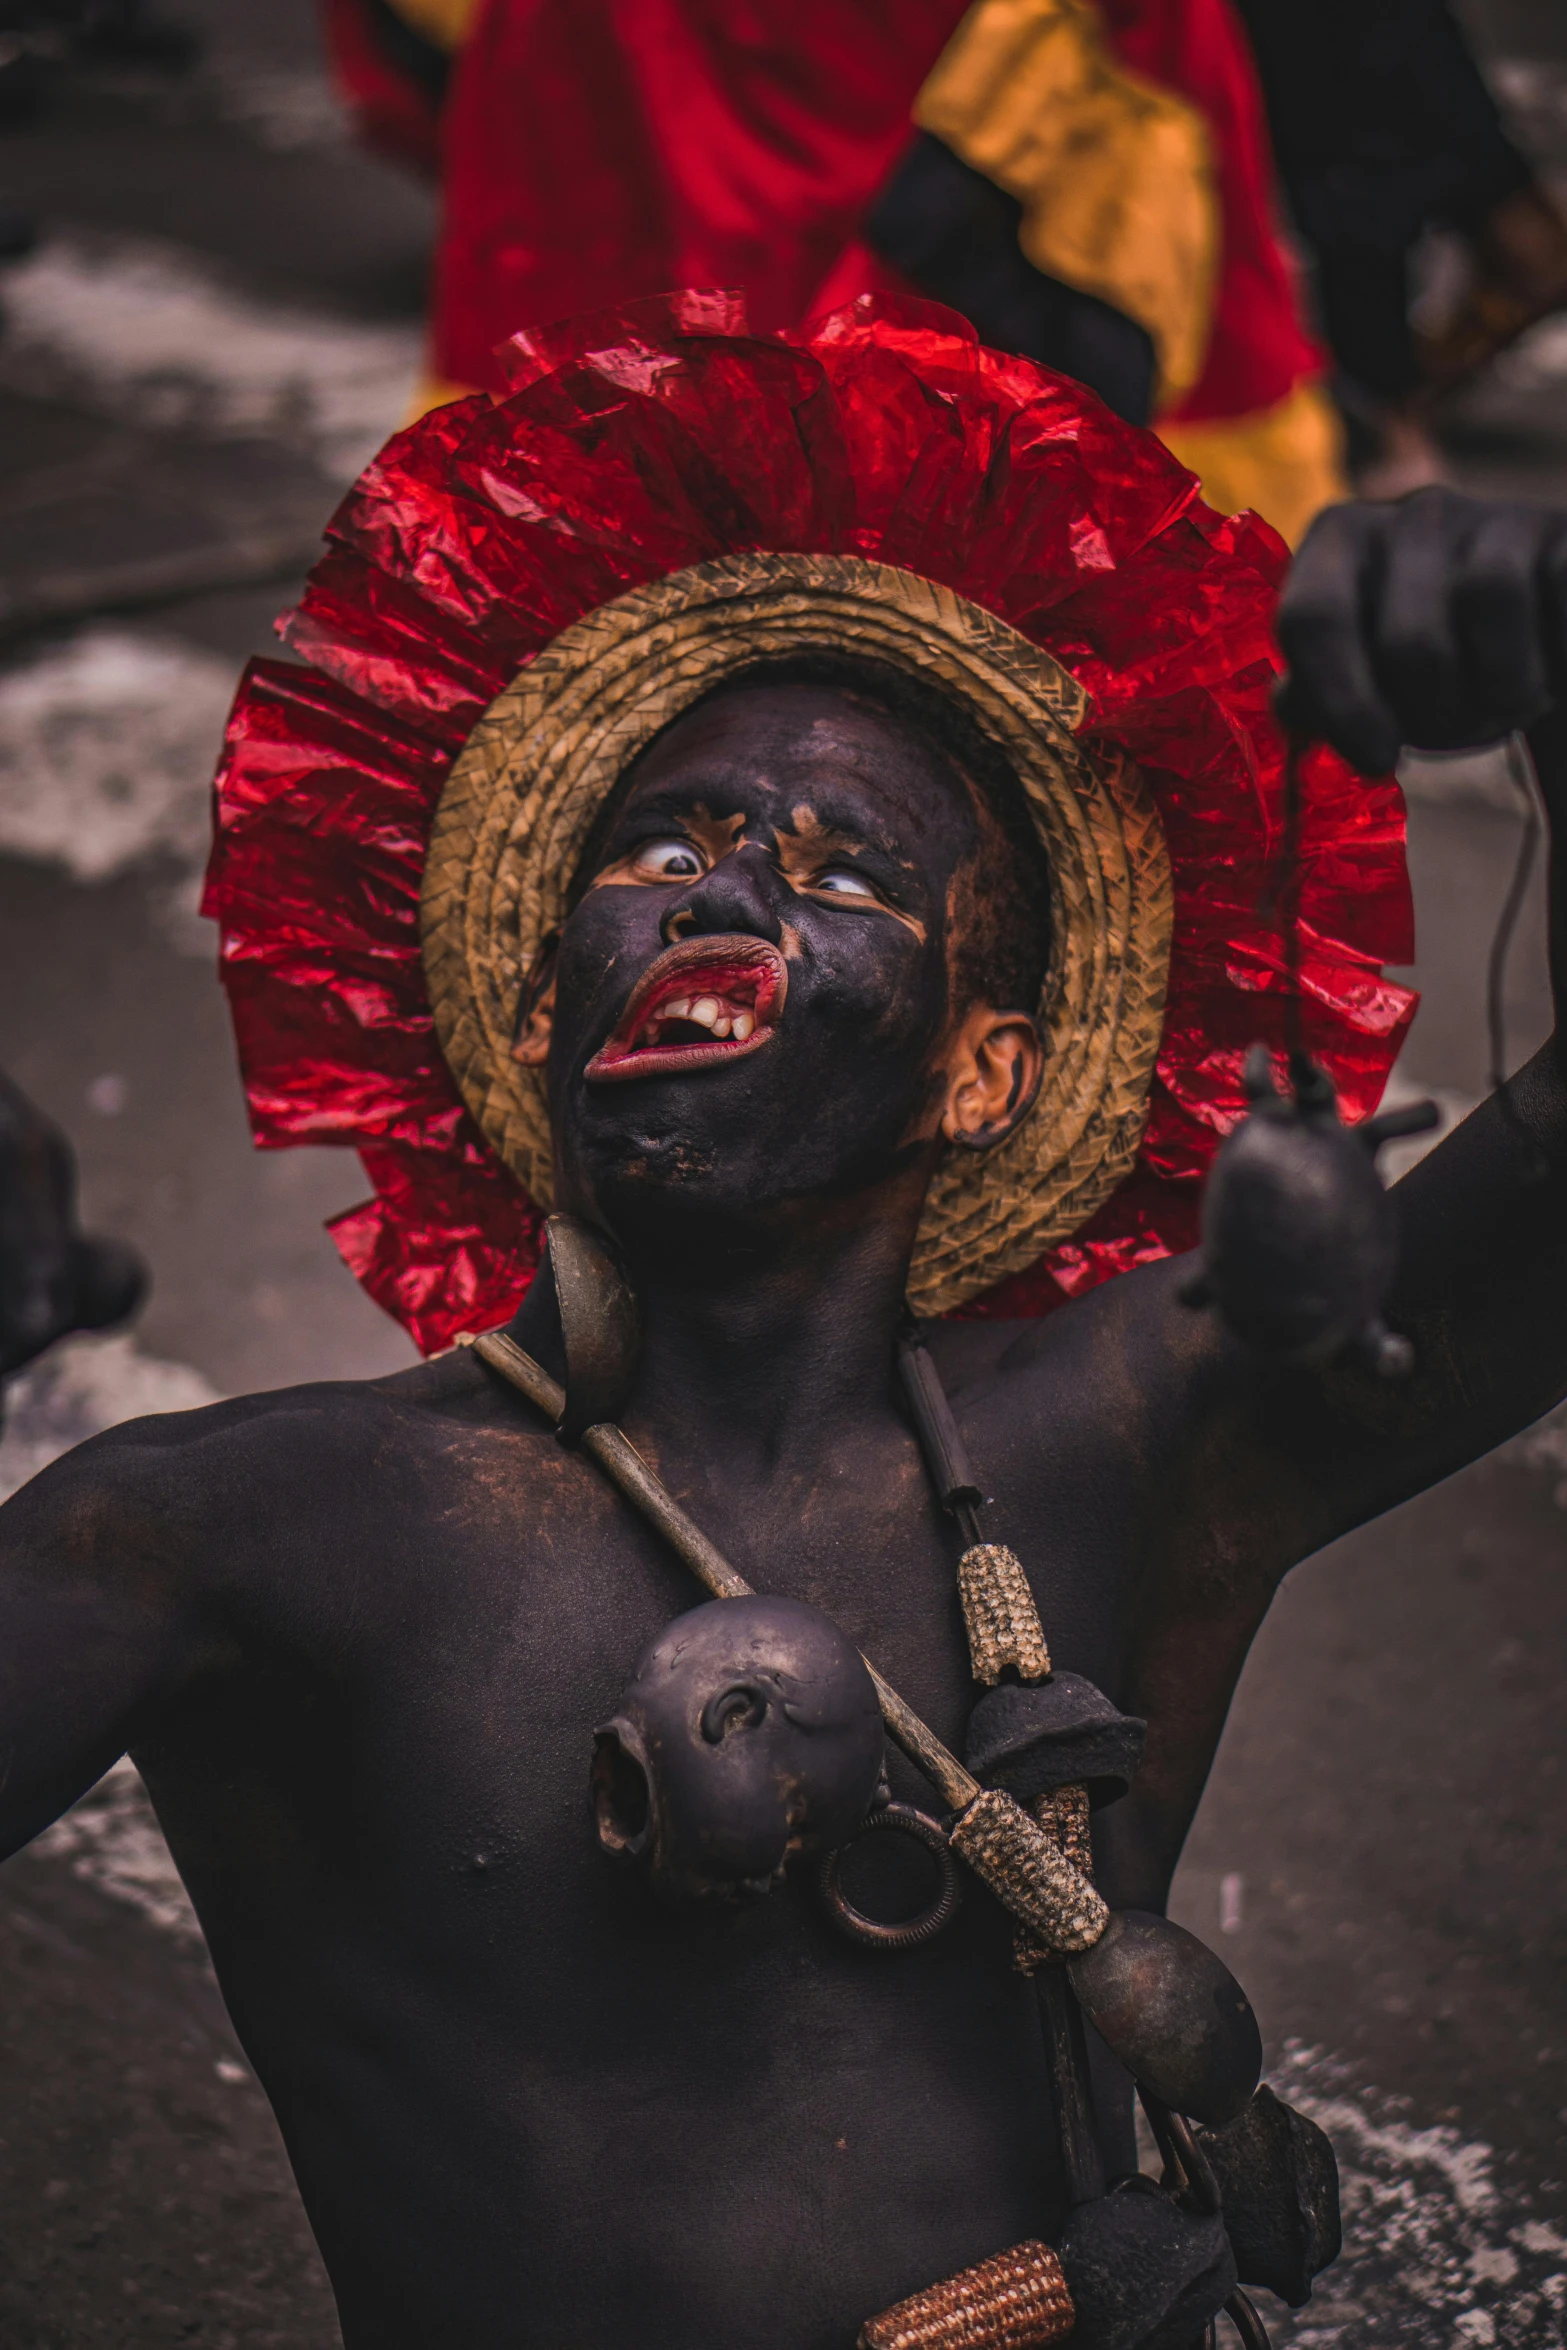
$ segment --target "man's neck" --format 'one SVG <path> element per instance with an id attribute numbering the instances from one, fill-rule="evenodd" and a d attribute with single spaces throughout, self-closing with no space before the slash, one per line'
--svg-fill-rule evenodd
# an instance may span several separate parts
<path id="1" fill-rule="evenodd" d="M 685 1236 L 647 1231 L 621 1237 L 622 1256 L 641 1311 L 644 1338 L 635 1379 L 620 1416 L 672 1467 L 722 1461 L 747 1484 L 809 1468 L 838 1446 L 849 1429 L 886 1414 L 892 1390 L 892 1361 L 918 1207 L 904 1184 L 895 1195 L 808 1204 L 767 1230 L 726 1246 L 715 1232 L 706 1246 Z M 541 1294 L 526 1304 L 516 1326 L 519 1341 L 562 1367 L 554 1300 Z"/>

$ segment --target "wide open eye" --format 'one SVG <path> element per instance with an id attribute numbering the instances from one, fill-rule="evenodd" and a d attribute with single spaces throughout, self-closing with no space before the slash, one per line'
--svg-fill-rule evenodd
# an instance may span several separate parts
<path id="1" fill-rule="evenodd" d="M 676 835 L 648 840 L 637 850 L 632 869 L 639 879 L 662 881 L 700 877 L 705 869 L 700 853 L 690 842 Z"/>
<path id="2" fill-rule="evenodd" d="M 834 866 L 822 873 L 811 885 L 814 891 L 860 900 L 875 901 L 879 895 L 873 884 L 863 875 L 848 867 Z"/>

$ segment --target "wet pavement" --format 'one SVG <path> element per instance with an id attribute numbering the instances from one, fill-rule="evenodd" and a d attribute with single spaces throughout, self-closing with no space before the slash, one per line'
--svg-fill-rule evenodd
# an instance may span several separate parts
<path id="1" fill-rule="evenodd" d="M 321 1225 L 366 1188 L 346 1154 L 250 1150 L 209 938 L 194 912 L 211 758 L 238 665 L 269 638 L 337 491 L 402 413 L 416 375 L 431 208 L 419 189 L 352 149 L 320 73 L 306 0 L 246 12 L 233 0 L 183 0 L 208 47 L 185 82 L 122 74 L 75 82 L 37 125 L 0 131 L 0 190 L 42 217 L 38 252 L 0 276 L 0 1060 L 74 1135 L 89 1218 L 146 1250 L 156 1287 L 135 1334 L 63 1347 L 9 1391 L 0 1491 L 76 1438 L 127 1414 L 298 1379 L 383 1372 L 412 1353 L 344 1273 Z M 1221 1949 L 1254 1995 L 1279 2083 L 1332 2129 L 1349 2186 L 1350 2243 L 1325 2291 L 1277 2337 L 1300 2345 L 1560 2345 L 1567 2288 L 1567 1792 L 1559 1686 L 1567 1643 L 1567 1422 L 1549 1424 L 1298 1570 L 1258 1642 L 1179 1881 L 1176 1913 Z M 177 1880 L 128 1766 L 0 1877 L 0 2341 L 7 2350 L 332 2348 L 331 2304 L 270 2115 L 229 2031 Z M 1507 775 L 1496 761 L 1423 768 L 1409 778 L 1425 1001 L 1398 1080 L 1458 1115 L 1485 1087 L 1481 970 L 1519 832 Z M 1567 502 L 1567 322 L 1540 330 L 1448 419 L 1455 465 L 1474 488 Z M 1567 27 L 1552 0 L 1475 7 L 1499 88 L 1545 161 L 1567 174 Z M 1508 1014 L 1514 1060 L 1548 1021 L 1537 891 L 1514 958 Z"/>

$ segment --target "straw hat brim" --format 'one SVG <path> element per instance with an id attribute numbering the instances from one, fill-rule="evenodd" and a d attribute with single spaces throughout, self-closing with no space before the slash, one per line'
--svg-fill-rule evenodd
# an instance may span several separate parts
<path id="1" fill-rule="evenodd" d="M 1027 1265 L 1085 1224 L 1131 1171 L 1143 1133 L 1163 1020 L 1172 920 L 1171 873 L 1158 811 L 1137 767 L 1124 758 L 1092 760 L 1077 739 L 1086 697 L 1067 670 L 1012 627 L 934 582 L 860 557 L 767 552 L 732 555 L 679 571 L 606 603 L 560 632 L 489 705 L 453 766 L 436 813 L 422 891 L 423 960 L 438 1038 L 468 1110 L 507 1168 L 541 1207 L 552 1202 L 553 1152 L 544 1074 L 510 1057 L 520 990 L 542 941 L 565 920 L 567 892 L 595 816 L 626 766 L 662 728 L 722 680 L 756 664 L 817 653 L 869 657 L 946 689 L 1000 747 L 1017 774 L 1050 861 L 1054 949 L 1039 1014 L 1047 1067 L 1036 1105 L 1011 1136 L 987 1152 L 949 1151 L 931 1184 L 910 1272 L 910 1296 L 922 1312 L 947 1313 Z"/>

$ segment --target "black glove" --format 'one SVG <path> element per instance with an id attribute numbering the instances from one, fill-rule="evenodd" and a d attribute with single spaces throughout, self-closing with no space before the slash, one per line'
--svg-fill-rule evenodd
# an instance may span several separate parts
<path id="1" fill-rule="evenodd" d="M 75 1227 L 75 1163 L 66 1139 L 4 1075 L 0 1075 L 0 1378 L 19 1369 L 56 1340 L 74 1330 L 102 1328 L 126 1319 L 139 1306 L 148 1284 L 144 1265 L 134 1251 L 119 1242 L 88 1238 Z"/>
<path id="2" fill-rule="evenodd" d="M 1189 2214 L 1151 2179 L 1135 2175 L 1118 2183 L 1108 2194 L 1074 2209 L 1057 2250 L 1076 2313 L 1072 2350 L 1186 2350 L 1237 2287 L 1236 2266 L 1221 2217 Z"/>
<path id="3" fill-rule="evenodd" d="M 1325 739 L 1368 773 L 1391 769 L 1402 743 L 1436 751 L 1495 742 L 1515 728 L 1530 728 L 1567 702 L 1567 517 L 1526 506 L 1478 500 L 1433 487 L 1392 504 L 1352 503 L 1330 508 L 1314 522 L 1292 567 L 1281 598 L 1277 631 L 1290 668 L 1277 700 L 1283 722 L 1304 737 Z"/>

